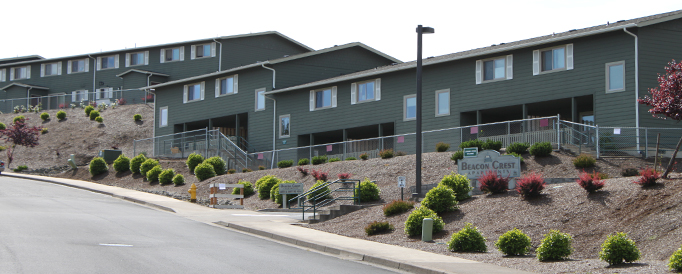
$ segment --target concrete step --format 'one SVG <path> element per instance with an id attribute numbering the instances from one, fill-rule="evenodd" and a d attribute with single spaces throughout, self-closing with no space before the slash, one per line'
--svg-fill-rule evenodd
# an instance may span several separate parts
<path id="1" fill-rule="evenodd" d="M 357 205 L 337 205 L 323 210 L 317 211 L 317 215 L 306 220 L 309 223 L 317 223 L 322 222 L 344 215 L 363 208 L 363 206 Z"/>

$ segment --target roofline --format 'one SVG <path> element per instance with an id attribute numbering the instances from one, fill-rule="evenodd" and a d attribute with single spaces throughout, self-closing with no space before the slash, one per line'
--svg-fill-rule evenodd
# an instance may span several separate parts
<path id="1" fill-rule="evenodd" d="M 5 61 L 7 61 L 15 59 L 21 59 L 32 58 L 36 58 L 36 57 L 40 59 L 40 60 L 44 60 L 45 58 L 39 55 L 29 55 L 27 56 L 21 56 L 5 58 L 0 59 L 0 62 Z"/>
<path id="2" fill-rule="evenodd" d="M 40 86 L 31 85 L 20 83 L 12 83 L 4 87 L 0 88 L 0 90 L 2 90 L 4 91 L 8 88 L 15 85 L 28 88 L 34 88 L 38 89 L 49 90 L 49 88 Z"/>
<path id="3" fill-rule="evenodd" d="M 172 85 L 187 82 L 189 82 L 200 79 L 215 76 L 232 73 L 240 70 L 245 69 L 262 66 L 260 64 L 269 64 L 269 62 L 265 61 L 239 67 L 227 70 L 219 71 L 207 74 L 195 76 L 187 78 L 172 81 L 155 85 L 147 86 L 139 88 L 142 89 L 147 90 Z"/>
<path id="4" fill-rule="evenodd" d="M 132 72 L 136 72 L 144 74 L 148 74 L 162 76 L 169 77 L 170 75 L 150 71 L 135 69 L 130 69 L 126 71 L 115 76 L 120 77 L 127 74 Z"/>

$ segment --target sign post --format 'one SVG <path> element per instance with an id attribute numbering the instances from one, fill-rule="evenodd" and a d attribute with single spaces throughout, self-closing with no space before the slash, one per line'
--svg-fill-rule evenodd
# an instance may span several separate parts
<path id="1" fill-rule="evenodd" d="M 406 177 L 404 176 L 398 176 L 398 186 L 401 190 L 401 200 L 404 200 L 404 192 L 403 192 L 406 185 Z"/>
<path id="2" fill-rule="evenodd" d="M 283 208 L 289 208 L 288 200 L 286 196 L 288 194 L 299 194 L 303 193 L 304 188 L 303 183 L 288 183 L 284 184 L 279 184 L 279 192 L 282 196 L 283 202 Z"/>

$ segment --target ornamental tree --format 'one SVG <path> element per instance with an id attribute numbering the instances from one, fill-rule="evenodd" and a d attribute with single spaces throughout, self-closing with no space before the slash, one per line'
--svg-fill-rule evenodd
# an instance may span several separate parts
<path id="1" fill-rule="evenodd" d="M 7 168 L 9 169 L 11 164 L 13 160 L 13 156 L 17 145 L 21 146 L 30 147 L 34 147 L 38 145 L 38 141 L 41 129 L 35 126 L 29 128 L 26 124 L 26 120 L 30 120 L 27 118 L 15 121 L 9 128 L 0 131 L 0 137 L 7 143 L 11 144 L 7 149 L 7 155 L 8 161 Z"/>

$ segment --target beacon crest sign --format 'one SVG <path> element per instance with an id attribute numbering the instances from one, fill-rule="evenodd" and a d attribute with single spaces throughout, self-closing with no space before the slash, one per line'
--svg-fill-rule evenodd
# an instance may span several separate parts
<path id="1" fill-rule="evenodd" d="M 466 176 L 470 179 L 477 179 L 485 174 L 487 171 L 492 170 L 502 177 L 508 177 L 513 178 L 520 177 L 521 173 L 520 159 L 511 155 L 502 155 L 498 152 L 493 150 L 485 150 L 478 153 L 478 157 L 472 158 L 465 158 L 458 161 L 458 173 Z"/>

